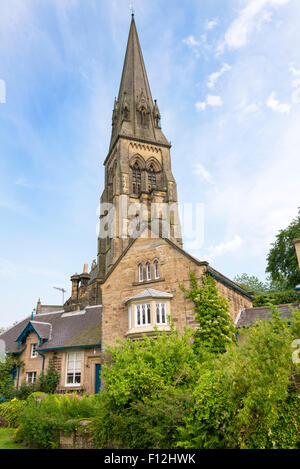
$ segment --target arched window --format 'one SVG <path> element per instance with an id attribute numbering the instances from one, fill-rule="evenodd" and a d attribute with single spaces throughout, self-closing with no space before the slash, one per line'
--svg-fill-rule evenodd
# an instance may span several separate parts
<path id="1" fill-rule="evenodd" d="M 135 194 L 139 194 L 141 187 L 141 171 L 139 166 L 137 162 L 136 162 L 133 167 L 132 172 L 133 190 L 134 195 Z"/>
<path id="2" fill-rule="evenodd" d="M 159 268 L 158 261 L 155 261 L 154 264 L 154 269 L 155 279 L 159 279 Z"/>
<path id="3" fill-rule="evenodd" d="M 154 187 L 156 186 L 156 175 L 155 170 L 153 164 L 151 164 L 148 170 L 148 181 L 149 191 Z"/>
<path id="4" fill-rule="evenodd" d="M 149 262 L 146 265 L 146 271 L 147 281 L 151 280 L 151 266 Z"/>
<path id="5" fill-rule="evenodd" d="M 139 264 L 138 269 L 139 278 L 139 282 L 143 282 L 143 268 L 142 264 Z"/>

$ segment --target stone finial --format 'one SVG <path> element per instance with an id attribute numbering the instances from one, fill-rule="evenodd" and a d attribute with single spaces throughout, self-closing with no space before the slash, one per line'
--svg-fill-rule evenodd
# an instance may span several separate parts
<path id="1" fill-rule="evenodd" d="M 88 273 L 88 264 L 84 264 L 83 271 L 83 273 Z"/>

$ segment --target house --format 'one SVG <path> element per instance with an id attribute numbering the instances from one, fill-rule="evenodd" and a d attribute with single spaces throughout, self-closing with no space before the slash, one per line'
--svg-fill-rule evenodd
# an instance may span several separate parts
<path id="1" fill-rule="evenodd" d="M 16 381 L 17 387 L 24 380 L 33 384 L 53 356 L 55 367 L 61 377 L 59 391 L 82 389 L 89 393 L 97 392 L 99 388 L 99 372 L 102 361 L 102 354 L 106 347 L 114 345 L 118 339 L 139 340 L 143 334 L 153 335 L 155 326 L 161 331 L 170 330 L 169 317 L 180 332 L 186 326 L 195 327 L 195 315 L 193 303 L 185 297 L 180 285 L 190 288 L 190 271 L 194 272 L 200 283 L 207 273 L 216 280 L 219 292 L 230 301 L 230 313 L 233 322 L 242 310 L 253 307 L 251 294 L 210 266 L 208 262 L 196 259 L 183 249 L 181 229 L 178 206 L 176 182 L 171 169 L 171 144 L 164 135 L 161 125 L 161 116 L 157 101 L 153 101 L 134 18 L 132 17 L 128 41 L 118 97 L 115 101 L 112 118 L 112 133 L 108 153 L 104 161 L 105 173 L 105 187 L 100 200 L 101 209 L 97 256 L 89 272 L 86 264 L 82 273 L 71 275 L 72 294 L 62 308 L 44 311 L 39 303 L 35 313 L 0 336 L 6 343 L 7 353 L 17 354 L 25 365 L 24 370 L 18 370 Z"/>

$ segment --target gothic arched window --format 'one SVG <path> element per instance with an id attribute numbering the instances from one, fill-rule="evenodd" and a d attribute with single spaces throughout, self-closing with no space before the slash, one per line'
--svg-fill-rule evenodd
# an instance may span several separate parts
<path id="1" fill-rule="evenodd" d="M 156 186 L 156 175 L 155 170 L 153 165 L 151 164 L 148 170 L 148 179 L 149 191 L 154 187 Z"/>
<path id="2" fill-rule="evenodd" d="M 150 281 L 151 279 L 151 266 L 149 262 L 146 265 L 146 271 L 147 281 Z"/>
<path id="3" fill-rule="evenodd" d="M 157 260 L 155 261 L 154 262 L 154 269 L 155 279 L 159 279 L 159 265 Z"/>
<path id="4" fill-rule="evenodd" d="M 139 166 L 137 162 L 136 162 L 133 167 L 132 172 L 133 190 L 134 195 L 135 194 L 139 194 L 139 193 L 141 189 L 141 171 Z"/>
<path id="5" fill-rule="evenodd" d="M 139 264 L 138 269 L 139 278 L 139 282 L 143 282 L 144 279 L 143 276 L 144 278 L 143 273 L 143 265 L 141 264 Z"/>

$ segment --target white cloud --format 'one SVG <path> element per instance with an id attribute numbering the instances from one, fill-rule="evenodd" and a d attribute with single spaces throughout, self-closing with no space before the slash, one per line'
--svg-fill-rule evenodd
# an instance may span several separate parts
<path id="1" fill-rule="evenodd" d="M 206 170 L 202 164 L 198 163 L 195 165 L 195 169 L 194 171 L 196 175 L 200 175 L 205 181 L 211 184 L 214 184 L 213 179 L 209 171 Z"/>
<path id="2" fill-rule="evenodd" d="M 275 92 L 272 92 L 269 97 L 266 103 L 267 107 L 268 107 L 274 111 L 276 112 L 285 113 L 289 113 L 291 108 L 292 107 L 288 104 L 281 104 L 275 97 Z"/>
<path id="3" fill-rule="evenodd" d="M 194 48 L 200 46 L 199 40 L 198 42 L 193 35 L 191 35 L 185 39 L 182 40 L 183 43 L 192 48 Z"/>
<path id="4" fill-rule="evenodd" d="M 196 102 L 195 106 L 198 111 L 203 111 L 205 110 L 207 106 L 215 107 L 219 107 L 222 106 L 223 103 L 221 97 L 219 96 L 212 95 L 208 95 L 205 102 Z"/>
<path id="5" fill-rule="evenodd" d="M 212 107 L 218 106 L 222 106 L 223 103 L 221 97 L 219 96 L 212 95 L 208 95 L 206 99 L 207 105 L 214 106 Z"/>
<path id="6" fill-rule="evenodd" d="M 206 258 L 210 261 L 214 260 L 215 258 L 223 255 L 229 253 L 237 251 L 242 245 L 243 244 L 243 240 L 239 235 L 235 235 L 233 239 L 229 241 L 220 243 L 219 245 L 215 246 L 210 246 L 207 250 Z"/>
<path id="7" fill-rule="evenodd" d="M 215 18 L 211 20 L 207 20 L 205 24 L 205 29 L 207 30 L 211 30 L 216 26 L 219 24 L 219 19 L 217 18 Z"/>
<path id="8" fill-rule="evenodd" d="M 223 103 L 221 97 L 219 96 L 212 95 L 208 95 L 205 102 L 196 102 L 195 106 L 198 111 L 203 111 L 205 110 L 207 106 L 218 107 L 222 106 Z"/>
<path id="9" fill-rule="evenodd" d="M 224 63 L 221 69 L 217 72 L 215 72 L 210 75 L 209 76 L 209 80 L 207 84 L 208 87 L 210 88 L 214 88 L 215 85 L 219 78 L 226 72 L 231 70 L 231 66 L 227 65 L 229 64 Z"/>
<path id="10" fill-rule="evenodd" d="M 241 48 L 248 42 L 249 35 L 256 27 L 261 28 L 262 22 L 271 22 L 271 12 L 265 8 L 269 8 L 286 5 L 290 0 L 251 0 L 245 8 L 241 11 L 239 15 L 232 23 L 226 32 L 224 40 L 218 44 L 217 53 L 223 53 L 225 46 L 226 46 L 232 49 Z"/>

